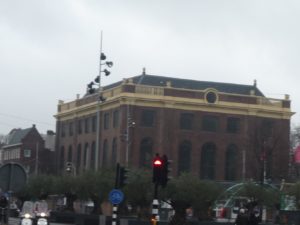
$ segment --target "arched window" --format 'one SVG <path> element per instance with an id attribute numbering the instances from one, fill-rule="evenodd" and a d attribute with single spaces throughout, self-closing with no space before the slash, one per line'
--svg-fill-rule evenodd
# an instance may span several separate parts
<path id="1" fill-rule="evenodd" d="M 95 159 L 96 155 L 95 157 L 96 151 L 95 142 L 93 141 L 91 146 L 91 150 L 90 163 L 92 169 L 95 169 Z"/>
<path id="2" fill-rule="evenodd" d="M 225 180 L 236 180 L 237 162 L 237 149 L 236 145 L 232 144 L 231 144 L 227 147 L 226 151 L 225 162 Z"/>
<path id="3" fill-rule="evenodd" d="M 103 145 L 103 150 L 102 163 L 103 167 L 107 167 L 108 165 L 108 143 L 107 139 L 105 139 Z"/>
<path id="4" fill-rule="evenodd" d="M 60 152 L 60 157 L 59 166 L 61 170 L 64 170 L 65 163 L 65 159 L 64 154 L 65 156 L 65 150 L 64 146 L 62 146 Z"/>
<path id="5" fill-rule="evenodd" d="M 140 146 L 140 163 L 139 161 L 140 167 L 144 167 L 151 168 L 152 165 L 151 164 L 153 153 L 152 148 L 153 150 L 153 142 L 151 138 L 145 138 L 141 141 Z"/>
<path id="6" fill-rule="evenodd" d="M 70 145 L 68 149 L 68 153 L 67 160 L 68 162 L 72 162 L 72 146 Z"/>
<path id="7" fill-rule="evenodd" d="M 83 165 L 84 169 L 88 169 L 88 164 L 89 166 L 88 161 L 89 156 L 88 158 L 89 154 L 89 145 L 87 142 L 85 145 L 84 152 Z"/>
<path id="8" fill-rule="evenodd" d="M 77 148 L 77 152 L 76 165 L 76 170 L 78 174 L 81 166 L 81 144 L 78 144 Z"/>
<path id="9" fill-rule="evenodd" d="M 111 160 L 111 164 L 112 166 L 116 165 L 117 159 L 117 138 L 114 138 L 112 144 L 112 151 Z"/>
<path id="10" fill-rule="evenodd" d="M 188 172 L 190 171 L 190 167 L 191 153 L 192 146 L 190 141 L 183 141 L 179 146 L 178 163 L 178 175 L 183 172 Z"/>
<path id="11" fill-rule="evenodd" d="M 200 178 L 203 179 L 214 179 L 215 177 L 215 161 L 216 147 L 214 143 L 210 142 L 209 143 L 205 143 L 202 147 L 201 155 Z"/>

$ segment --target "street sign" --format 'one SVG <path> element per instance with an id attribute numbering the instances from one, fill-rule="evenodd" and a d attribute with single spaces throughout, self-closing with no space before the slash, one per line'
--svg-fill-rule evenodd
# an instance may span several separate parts
<path id="1" fill-rule="evenodd" d="M 109 194 L 109 199 L 112 204 L 119 204 L 123 201 L 124 197 L 124 195 L 122 191 L 118 189 L 113 189 Z"/>
<path id="2" fill-rule="evenodd" d="M 0 189 L 4 192 L 12 191 L 15 192 L 19 191 L 23 188 L 26 183 L 27 175 L 24 169 L 20 164 L 14 163 L 9 163 L 2 165 L 0 168 Z"/>

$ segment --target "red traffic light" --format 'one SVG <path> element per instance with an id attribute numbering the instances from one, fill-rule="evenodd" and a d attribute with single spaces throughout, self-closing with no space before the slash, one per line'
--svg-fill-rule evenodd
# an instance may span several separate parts
<path id="1" fill-rule="evenodd" d="M 153 163 L 154 166 L 161 166 L 162 164 L 162 160 L 160 159 L 155 159 Z"/>

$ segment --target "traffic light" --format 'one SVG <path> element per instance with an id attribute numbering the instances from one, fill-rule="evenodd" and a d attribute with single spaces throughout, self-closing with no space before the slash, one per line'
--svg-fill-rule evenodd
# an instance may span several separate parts
<path id="1" fill-rule="evenodd" d="M 166 155 L 163 155 L 162 160 L 162 164 L 163 166 L 162 169 L 161 184 L 164 188 L 166 185 L 169 180 L 169 174 L 171 171 L 170 164 L 171 162 Z"/>
<path id="2" fill-rule="evenodd" d="M 156 155 L 153 160 L 152 164 L 153 170 L 153 180 L 152 178 L 153 183 L 160 185 L 163 187 L 165 187 L 166 186 L 168 181 L 169 181 L 169 174 L 171 170 L 170 166 L 170 162 L 172 161 L 168 160 L 168 159 L 166 155 L 163 155 L 161 158 L 158 153 Z"/>
<path id="3" fill-rule="evenodd" d="M 153 183 L 157 184 L 161 184 L 162 176 L 163 161 L 161 157 L 160 158 L 159 154 L 156 154 L 156 155 L 153 160 L 152 164 L 153 170 L 153 177 L 152 179 Z"/>
<path id="4" fill-rule="evenodd" d="M 127 184 L 128 178 L 129 169 L 120 166 L 119 168 L 119 172 L 118 187 L 120 188 Z"/>
<path id="5" fill-rule="evenodd" d="M 67 162 L 66 165 L 66 172 L 67 172 L 71 173 L 73 169 L 73 167 L 72 162 Z"/>

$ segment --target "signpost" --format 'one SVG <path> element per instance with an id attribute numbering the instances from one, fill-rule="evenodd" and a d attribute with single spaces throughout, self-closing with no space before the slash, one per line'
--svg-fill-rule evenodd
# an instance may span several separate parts
<path id="1" fill-rule="evenodd" d="M 120 204 L 123 200 L 124 199 L 124 195 L 122 191 L 118 189 L 113 189 L 109 194 L 109 199 L 112 204 L 116 205 Z"/>

